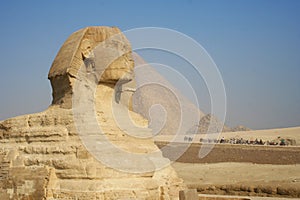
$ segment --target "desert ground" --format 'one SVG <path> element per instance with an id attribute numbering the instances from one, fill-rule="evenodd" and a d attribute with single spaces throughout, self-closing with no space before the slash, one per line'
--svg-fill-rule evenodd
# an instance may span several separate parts
<path id="1" fill-rule="evenodd" d="M 242 138 L 246 140 L 250 140 L 261 139 L 265 141 L 277 140 L 279 138 L 277 137 L 295 139 L 297 145 L 300 145 L 300 127 L 292 127 L 290 128 L 282 128 L 274 129 L 256 130 L 247 131 L 231 132 L 222 132 L 218 137 L 220 140 L 223 136 L 225 139 L 236 138 Z M 171 139 L 176 138 L 172 135 L 159 135 L 155 137 L 155 141 L 171 141 Z M 184 137 L 187 135 L 180 135 L 182 136 L 178 136 L 175 140 L 176 142 L 180 142 L 184 141 Z M 193 138 L 193 143 L 197 143 L 201 137 L 204 137 L 201 135 L 195 135 L 197 136 Z"/>
<path id="2" fill-rule="evenodd" d="M 236 132 L 224 132 L 219 136 L 222 137 L 226 138 L 239 137 L 245 139 L 250 139 L 248 140 L 257 139 L 261 139 L 265 141 L 270 140 L 268 141 L 275 140 L 279 137 L 295 139 L 297 145 L 300 145 L 300 127 L 292 127 L 290 128 L 273 129 L 257 130 L 246 131 Z"/>
<path id="3" fill-rule="evenodd" d="M 275 140 L 279 137 L 284 138 L 288 138 L 296 140 L 296 146 L 271 146 L 263 145 L 263 147 L 258 145 L 237 145 L 219 144 L 216 148 L 222 149 L 219 152 L 231 154 L 233 149 L 243 149 L 239 151 L 233 151 L 237 154 L 244 154 L 242 155 L 235 155 L 237 160 L 227 162 L 218 160 L 216 156 L 208 155 L 209 159 L 205 160 L 207 162 L 202 162 L 194 158 L 192 154 L 196 155 L 199 148 L 199 136 L 193 138 L 193 143 L 188 150 L 189 153 L 185 154 L 178 160 L 172 164 L 179 176 L 187 183 L 188 187 L 197 189 L 199 194 L 230 195 L 247 196 L 256 197 L 252 199 L 260 197 L 271 197 L 271 199 L 280 198 L 300 198 L 300 150 L 299 146 L 300 142 L 300 127 L 277 129 L 247 131 L 241 132 L 226 132 L 221 134 L 219 138 L 223 137 L 227 139 L 234 137 L 246 139 L 261 139 L 267 141 Z M 172 136 L 156 136 L 156 142 L 160 148 L 163 143 L 172 138 Z M 244 162 L 245 152 L 249 154 L 249 148 L 255 159 L 251 162 Z M 282 160 L 286 159 L 286 162 L 277 162 L 278 158 Z M 164 155 L 169 155 L 165 151 Z M 271 157 L 270 161 L 266 158 Z M 267 159 L 259 159 L 262 157 Z M 273 161 L 274 159 L 274 163 L 269 163 Z M 211 153 L 214 154 L 213 150 Z"/>
<path id="4" fill-rule="evenodd" d="M 275 196 L 294 197 L 298 197 L 300 189 L 300 164 L 292 165 L 271 165 L 247 163 L 212 163 L 212 164 L 184 163 L 176 162 L 172 164 L 179 176 L 184 179 L 189 188 L 193 188 L 197 189 L 199 193 L 212 194 L 240 195 L 247 196 L 245 195 L 256 196 Z"/>

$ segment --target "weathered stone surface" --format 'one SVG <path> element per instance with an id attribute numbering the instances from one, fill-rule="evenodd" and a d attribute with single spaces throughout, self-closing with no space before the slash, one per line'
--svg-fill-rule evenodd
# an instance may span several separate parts
<path id="1" fill-rule="evenodd" d="M 72 104 L 72 92 L 75 79 L 78 78 L 78 71 L 83 64 L 87 65 L 88 70 L 92 70 L 87 62 L 90 59 L 94 59 L 93 51 L 98 45 L 98 50 L 103 50 L 99 62 L 104 63 L 106 68 L 101 77 L 101 82 L 110 83 L 115 83 L 121 79 L 125 79 L 132 80 L 131 74 L 134 64 L 131 53 L 131 45 L 117 27 L 87 27 L 72 34 L 65 42 L 59 51 L 55 59 L 49 72 L 48 77 L 50 79 L 53 91 L 53 104 L 57 104 L 64 108 L 71 108 Z M 117 59 L 113 59 L 111 63 L 111 58 L 116 55 L 118 55 Z"/>
<path id="2" fill-rule="evenodd" d="M 115 85 L 117 81 L 129 82 L 132 78 L 133 60 L 132 60 L 130 44 L 117 28 L 105 27 L 89 27 L 73 33 L 63 45 L 54 61 L 49 73 L 49 77 L 53 90 L 53 103 L 47 110 L 40 113 L 21 116 L 0 122 L 0 199 L 102 199 L 178 199 L 178 192 L 185 188 L 182 180 L 178 178 L 173 168 L 169 165 L 160 170 L 140 173 L 131 173 L 115 169 L 104 164 L 96 159 L 86 148 L 79 137 L 74 121 L 72 109 L 72 96 L 74 92 L 74 85 L 76 81 L 82 81 L 79 75 L 81 66 L 89 66 L 83 62 L 92 57 L 91 49 L 115 35 L 119 35 L 116 40 L 112 39 L 107 43 L 108 47 L 113 50 L 102 54 L 102 59 L 95 58 L 95 63 L 99 62 L 108 66 L 97 83 L 95 98 L 95 111 L 97 120 L 101 127 L 103 134 L 116 146 L 128 152 L 142 154 L 158 151 L 156 159 L 166 160 L 151 139 L 139 138 L 129 135 L 124 128 L 119 127 L 112 112 L 112 103 L 115 99 Z M 119 108 L 129 114 L 132 120 L 141 126 L 147 127 L 148 121 L 122 104 L 118 104 Z M 111 159 L 118 159 L 118 155 L 110 154 Z M 110 63 L 105 61 L 117 56 L 115 60 Z M 147 128 L 142 134 L 152 133 Z M 122 120 L 123 114 L 119 114 Z"/>

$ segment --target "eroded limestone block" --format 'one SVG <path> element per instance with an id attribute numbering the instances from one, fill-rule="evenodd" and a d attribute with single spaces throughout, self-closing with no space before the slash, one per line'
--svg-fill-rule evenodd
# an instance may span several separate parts
<path id="1" fill-rule="evenodd" d="M 134 65 L 132 57 L 130 44 L 117 27 L 87 27 L 72 34 L 62 46 L 53 63 L 48 75 L 53 89 L 53 101 L 51 106 L 43 112 L 11 118 L 0 122 L 0 199 L 6 200 L 11 199 L 88 199 L 178 199 L 178 192 L 186 187 L 171 166 L 165 166 L 162 170 L 132 173 L 106 165 L 89 152 L 79 136 L 72 110 L 72 98 L 75 81 L 80 81 L 82 77 L 77 75 L 84 69 L 87 76 L 97 72 L 97 66 L 102 66 L 103 73 L 98 77 L 95 97 L 95 116 L 102 129 L 101 135 L 106 137 L 108 141 L 101 141 L 104 137 L 98 139 L 101 145 L 110 143 L 127 152 L 134 154 L 145 154 L 158 151 L 155 159 L 159 161 L 166 161 L 157 147 L 151 139 L 134 137 L 126 132 L 126 128 L 119 127 L 112 112 L 112 103 L 116 101 L 114 87 L 118 81 L 128 82 L 133 79 L 132 73 Z M 128 113 L 133 121 L 137 124 L 147 127 L 147 120 L 124 105 L 118 104 L 122 113 Z M 125 160 L 114 152 L 108 152 L 105 157 L 117 161 Z M 146 127 L 142 133 L 149 134 L 149 130 Z M 105 154 L 100 150 L 93 153 Z M 89 126 L 88 122 L 81 126 Z M 82 95 L 83 100 L 88 97 Z M 95 131 L 96 136 L 101 133 Z M 143 163 L 137 160 L 137 164 Z M 151 166 L 155 164 L 149 162 Z M 150 166 L 140 166 L 146 168 Z"/>

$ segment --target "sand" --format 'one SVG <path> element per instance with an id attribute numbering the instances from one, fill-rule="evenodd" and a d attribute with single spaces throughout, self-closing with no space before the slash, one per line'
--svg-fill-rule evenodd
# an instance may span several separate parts
<path id="1" fill-rule="evenodd" d="M 291 197 L 299 197 L 300 193 L 300 164 L 292 165 L 270 165 L 246 163 L 217 163 L 209 164 L 187 163 L 182 163 L 176 162 L 172 164 L 180 178 L 183 178 L 188 187 L 197 189 L 199 193 L 210 194 L 235 195 L 267 196 L 271 196 L 276 197 L 276 196 Z"/>
<path id="2" fill-rule="evenodd" d="M 187 184 L 198 184 L 207 185 L 216 184 L 220 185 L 233 184 L 273 184 L 278 183 L 283 184 L 300 185 L 300 164 L 294 165 L 266 165 L 262 164 L 242 163 L 217 163 L 209 164 L 187 163 L 182 163 L 176 162 L 172 164 L 176 170 L 180 177 L 184 178 Z"/>
<path id="3" fill-rule="evenodd" d="M 221 136 L 220 138 L 224 137 L 227 138 L 235 137 L 237 138 L 250 139 L 255 140 L 257 137 L 257 139 L 261 139 L 265 141 L 268 140 L 274 140 L 278 138 L 278 137 L 295 139 L 296 140 L 296 144 L 300 145 L 300 127 L 293 127 L 289 128 L 274 129 L 258 130 L 247 131 L 235 132 L 225 132 L 220 135 Z"/>
<path id="4" fill-rule="evenodd" d="M 234 162 L 204 163 L 196 163 L 194 162 L 185 163 L 181 162 L 174 162 L 172 165 L 180 177 L 183 178 L 188 187 L 197 189 L 198 193 L 203 194 L 226 195 L 251 196 L 256 196 L 277 198 L 286 197 L 300 198 L 300 163 L 296 162 L 296 164 L 287 164 L 283 165 L 279 164 L 257 164 L 246 162 Z M 270 147 L 269 151 L 277 150 L 282 148 L 282 152 L 289 150 L 298 150 L 300 145 L 300 127 L 291 127 L 293 128 L 272 129 L 235 132 L 225 132 L 220 134 L 219 138 L 225 137 L 225 139 L 234 138 L 241 138 L 250 140 L 261 139 L 265 141 L 275 140 L 279 137 L 284 138 L 295 139 L 297 147 Z M 169 135 L 161 135 L 154 138 L 157 143 L 170 141 L 176 137 Z M 198 140 L 204 135 L 196 135 L 193 139 L 194 146 L 200 145 Z M 244 149 L 252 146 L 253 145 L 233 145 L 232 148 L 239 148 Z M 175 141 L 180 143 L 185 142 L 184 140 L 185 134 L 176 138 Z M 257 149 L 257 154 L 254 156 L 260 156 L 262 146 L 254 146 L 253 149 Z M 229 144 L 223 147 L 230 148 Z"/>
<path id="5" fill-rule="evenodd" d="M 265 141 L 270 140 L 268 141 L 275 140 L 279 137 L 284 138 L 296 139 L 296 145 L 300 145 L 300 127 L 292 127 L 290 128 L 271 129 L 259 130 L 244 131 L 234 132 L 222 132 L 218 137 L 220 140 L 223 136 L 225 139 L 234 138 L 242 138 L 246 140 L 250 140 L 261 139 Z M 175 141 L 180 142 L 184 142 L 184 137 L 187 136 L 192 136 L 190 135 L 182 135 L 174 137 L 174 135 L 159 135 L 154 138 L 155 141 L 170 141 L 175 139 Z M 202 138 L 206 135 L 196 135 L 193 140 L 193 144 L 199 142 L 200 138 Z"/>

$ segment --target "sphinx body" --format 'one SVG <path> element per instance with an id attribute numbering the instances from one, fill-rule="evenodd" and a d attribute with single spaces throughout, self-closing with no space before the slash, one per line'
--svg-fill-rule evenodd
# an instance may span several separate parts
<path id="1" fill-rule="evenodd" d="M 115 121 L 112 105 L 115 101 L 121 110 L 129 114 L 132 120 L 141 127 L 147 127 L 148 121 L 138 113 L 134 112 L 130 105 L 123 102 L 129 102 L 134 89 L 129 89 L 122 91 L 122 96 L 116 89 L 122 90 L 123 85 L 134 83 L 134 64 L 130 44 L 117 27 L 87 27 L 72 34 L 65 42 L 58 53 L 53 63 L 48 76 L 51 82 L 53 99 L 51 106 L 43 112 L 16 117 L 0 122 L 0 199 L 109 199 L 177 199 L 179 190 L 186 188 L 171 166 L 166 166 L 159 170 L 150 170 L 137 173 L 116 169 L 101 162 L 94 155 L 89 152 L 79 136 L 74 117 L 73 107 L 76 102 L 74 95 L 77 81 L 83 82 L 82 71 L 88 77 L 94 76 L 93 88 L 94 96 L 81 96 L 87 101 L 93 101 L 96 120 L 101 124 L 102 133 L 109 141 L 122 150 L 135 154 L 145 154 L 155 151 L 160 160 L 165 161 L 159 150 L 151 139 L 135 137 L 127 134 Z M 100 52 L 104 48 L 98 48 L 98 54 L 94 55 L 93 50 L 102 43 L 109 51 Z M 152 133 L 150 129 L 144 128 L 142 134 Z M 112 151 L 107 157 L 118 158 Z M 102 66 L 99 70 L 97 66 Z M 87 92 L 91 89 L 87 87 Z"/>

